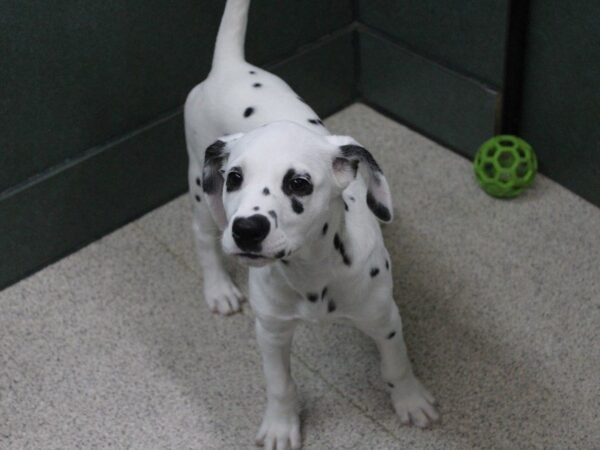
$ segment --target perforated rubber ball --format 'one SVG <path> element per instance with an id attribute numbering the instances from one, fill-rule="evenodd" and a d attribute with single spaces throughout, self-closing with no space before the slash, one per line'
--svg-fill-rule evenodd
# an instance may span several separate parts
<path id="1" fill-rule="evenodd" d="M 525 140 L 513 135 L 498 135 L 484 142 L 476 153 L 474 161 L 474 172 L 479 183 L 485 192 L 494 197 L 508 198 L 518 196 L 522 191 L 533 183 L 537 170 L 537 159 L 531 146 Z"/>

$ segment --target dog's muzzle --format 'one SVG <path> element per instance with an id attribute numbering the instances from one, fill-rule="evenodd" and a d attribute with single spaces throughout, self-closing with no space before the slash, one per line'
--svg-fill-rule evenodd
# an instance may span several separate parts
<path id="1" fill-rule="evenodd" d="M 232 236 L 237 246 L 244 252 L 260 252 L 262 248 L 261 244 L 270 232 L 270 223 L 267 217 L 260 214 L 256 214 L 248 217 L 237 218 L 233 221 L 232 228 Z"/>

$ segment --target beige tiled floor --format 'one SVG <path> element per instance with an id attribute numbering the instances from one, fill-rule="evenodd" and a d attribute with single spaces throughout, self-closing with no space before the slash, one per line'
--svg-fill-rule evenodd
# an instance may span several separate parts
<path id="1" fill-rule="evenodd" d="M 294 344 L 293 369 L 301 391 L 304 449 L 351 449 L 600 448 L 600 211 L 542 176 L 533 189 L 518 200 L 500 201 L 489 198 L 473 183 L 469 162 L 361 105 L 354 105 L 327 120 L 330 130 L 353 135 L 375 153 L 391 181 L 398 218 L 384 230 L 393 261 L 396 296 L 404 318 L 406 339 L 417 372 L 438 397 L 444 421 L 429 431 L 402 428 L 395 417 L 382 386 L 375 346 L 355 330 L 344 326 L 301 327 Z M 201 298 L 201 284 L 192 246 L 187 198 L 182 197 L 0 293 L 0 449 L 107 448 L 250 449 L 264 406 L 264 388 L 250 311 L 228 318 L 211 316 Z"/>

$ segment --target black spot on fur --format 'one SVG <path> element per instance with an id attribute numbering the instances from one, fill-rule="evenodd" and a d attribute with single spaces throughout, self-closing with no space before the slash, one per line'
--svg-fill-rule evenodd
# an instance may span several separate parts
<path id="1" fill-rule="evenodd" d="M 302 204 L 299 200 L 294 197 L 294 198 L 291 199 L 292 208 L 295 213 L 300 214 L 304 211 L 303 205 Z"/>
<path id="2" fill-rule="evenodd" d="M 223 150 L 226 145 L 225 141 L 218 140 L 217 141 L 210 145 L 205 151 L 205 161 L 207 160 L 211 160 L 217 157 L 221 157 L 222 155 Z"/>
<path id="3" fill-rule="evenodd" d="M 259 210 L 259 206 L 257 206 L 253 207 L 254 212 L 255 211 L 258 211 Z"/>
<path id="4" fill-rule="evenodd" d="M 367 194 L 367 204 L 376 217 L 383 221 L 387 222 L 391 219 L 391 215 L 389 209 L 384 205 L 376 200 L 369 191 Z"/>
<path id="5" fill-rule="evenodd" d="M 201 186 L 201 181 L 200 177 L 196 177 L 195 181 L 197 186 Z"/>
<path id="6" fill-rule="evenodd" d="M 349 208 L 346 202 L 345 201 L 343 202 L 344 204 L 345 211 L 349 211 Z"/>
<path id="7" fill-rule="evenodd" d="M 341 152 L 344 157 L 351 159 L 357 158 L 362 161 L 365 161 L 374 172 L 382 173 L 381 168 L 373 157 L 371 153 L 364 148 L 357 145 L 353 145 L 344 145 L 340 147 Z"/>
<path id="8" fill-rule="evenodd" d="M 386 258 L 385 265 L 386 269 L 389 270 L 389 262 Z"/>
<path id="9" fill-rule="evenodd" d="M 307 298 L 309 301 L 314 303 L 315 302 L 318 300 L 318 295 L 314 293 L 308 293 L 307 296 Z"/>
<path id="10" fill-rule="evenodd" d="M 246 118 L 253 114 L 254 112 L 254 108 L 252 107 L 248 107 L 244 112 L 244 117 Z"/>
<path id="11" fill-rule="evenodd" d="M 351 265 L 351 261 L 348 255 L 346 254 L 342 244 L 342 248 L 340 249 L 341 255 L 342 253 L 342 258 L 345 265 L 349 266 Z"/>
<path id="12" fill-rule="evenodd" d="M 334 301 L 332 300 L 331 299 L 328 303 L 328 305 L 327 309 L 329 313 L 334 312 L 336 309 L 336 305 Z"/>
<path id="13" fill-rule="evenodd" d="M 326 295 L 328 290 L 327 287 L 324 287 L 321 293 L 321 297 L 322 301 L 324 299 Z"/>
<path id="14" fill-rule="evenodd" d="M 318 125 L 319 123 L 317 119 L 308 119 L 308 122 L 315 125 Z"/>
<path id="15" fill-rule="evenodd" d="M 220 187 L 218 170 L 222 161 L 223 155 L 223 151 L 226 145 L 223 141 L 218 140 L 205 149 L 204 176 L 202 182 L 203 191 L 208 194 L 214 194 Z"/>
<path id="16" fill-rule="evenodd" d="M 201 198 L 200 195 L 196 194 L 195 196 L 195 200 L 198 202 L 201 202 Z"/>
<path id="17" fill-rule="evenodd" d="M 322 230 L 323 235 L 327 235 L 326 234 L 328 230 L 328 223 L 325 223 Z"/>
<path id="18" fill-rule="evenodd" d="M 277 259 L 281 259 L 282 258 L 285 256 L 285 250 L 282 250 L 278 252 L 275 256 Z"/>
<path id="19" fill-rule="evenodd" d="M 396 335 L 396 331 L 393 331 L 389 333 L 387 337 L 387 339 L 391 339 Z"/>
<path id="20" fill-rule="evenodd" d="M 292 168 L 287 171 L 282 180 L 282 184 L 281 188 L 284 193 L 288 196 L 296 195 L 299 196 L 304 196 L 312 194 L 313 190 L 313 186 L 311 182 L 310 183 L 311 178 L 310 174 L 306 173 L 298 173 Z M 295 186 L 294 183 L 296 179 L 302 179 L 300 186 Z"/>
<path id="21" fill-rule="evenodd" d="M 275 222 L 275 226 L 277 229 L 278 225 L 278 220 L 276 212 L 272 210 L 269 210 L 268 213 L 274 220 Z"/>
<path id="22" fill-rule="evenodd" d="M 390 388 L 394 388 L 394 384 L 389 382 L 387 384 Z"/>
<path id="23" fill-rule="evenodd" d="M 250 70 L 249 73 L 251 74 L 255 74 L 257 73 L 253 70 Z"/>
<path id="24" fill-rule="evenodd" d="M 260 83 L 255 83 L 254 82 L 253 87 L 258 88 L 262 86 L 262 84 Z"/>
<path id="25" fill-rule="evenodd" d="M 265 187 L 262 192 L 265 195 L 269 195 L 270 193 L 270 189 L 269 191 L 268 187 Z"/>
<path id="26" fill-rule="evenodd" d="M 375 268 L 377 267 L 370 269 L 370 276 L 373 277 L 377 276 L 379 273 L 379 268 Z"/>
<path id="27" fill-rule="evenodd" d="M 339 251 L 340 254 L 345 265 L 350 266 L 351 264 L 351 260 L 349 256 L 347 254 L 345 250 L 345 247 L 338 234 L 336 233 L 334 237 L 334 245 L 335 249 Z"/>

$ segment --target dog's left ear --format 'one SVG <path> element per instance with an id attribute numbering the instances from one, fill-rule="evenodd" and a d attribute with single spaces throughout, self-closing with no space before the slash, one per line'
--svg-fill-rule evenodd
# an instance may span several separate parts
<path id="1" fill-rule="evenodd" d="M 343 190 L 356 177 L 358 169 L 360 168 L 367 184 L 367 204 L 375 216 L 380 220 L 387 223 L 392 221 L 393 215 L 393 208 L 389 186 L 383 172 L 371 153 L 352 138 L 347 136 L 326 136 L 325 138 L 331 143 L 337 147 L 337 153 L 334 153 L 333 166 L 334 177 Z"/>
<path id="2" fill-rule="evenodd" d="M 223 189 L 224 179 L 221 171 L 225 163 L 230 152 L 230 147 L 232 143 L 242 137 L 242 132 L 237 134 L 229 135 L 222 137 L 206 148 L 204 160 L 202 186 L 211 215 L 221 230 L 225 229 L 227 225 L 227 220 L 223 202 Z"/>

